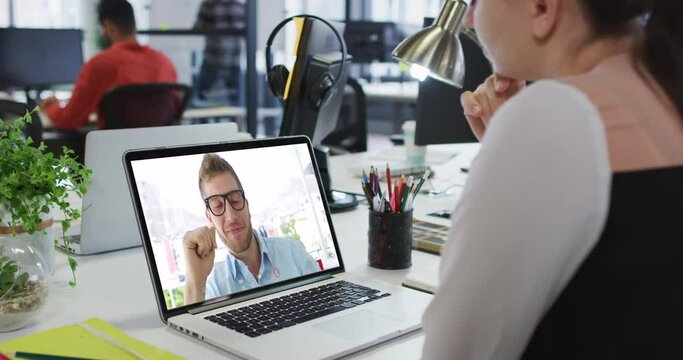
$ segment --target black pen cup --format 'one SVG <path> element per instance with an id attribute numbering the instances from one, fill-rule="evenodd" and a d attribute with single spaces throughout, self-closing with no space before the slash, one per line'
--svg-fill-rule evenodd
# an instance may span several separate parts
<path id="1" fill-rule="evenodd" d="M 407 212 L 391 213 L 369 211 L 368 250 L 368 265 L 375 268 L 384 269 L 405 269 L 412 265 L 411 259 L 412 239 L 412 228 L 413 210 Z"/>

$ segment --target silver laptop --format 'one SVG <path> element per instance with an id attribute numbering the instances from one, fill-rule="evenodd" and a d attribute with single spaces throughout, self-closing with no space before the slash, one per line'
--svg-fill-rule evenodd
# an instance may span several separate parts
<path id="1" fill-rule="evenodd" d="M 175 330 L 244 358 L 255 359 L 317 359 L 336 358 L 420 329 L 421 316 L 431 299 L 431 295 L 367 278 L 355 278 L 346 272 L 323 191 L 321 180 L 308 138 L 301 136 L 182 147 L 128 151 L 124 156 L 124 163 L 161 319 Z M 220 171 L 209 176 L 203 185 L 205 200 L 198 189 L 198 171 L 208 153 L 217 155 L 231 165 L 240 182 Z M 198 267 L 189 268 L 199 259 L 198 248 L 189 245 L 187 232 L 206 228 L 206 239 L 216 241 L 201 257 L 208 260 L 203 267 L 206 281 L 197 280 Z M 242 237 L 251 241 L 245 250 L 235 250 L 229 240 L 233 231 L 241 235 L 243 227 L 251 230 Z M 260 264 L 251 269 L 239 254 L 247 254 L 254 243 L 258 245 Z M 190 289 L 206 289 L 198 299 L 195 291 L 184 291 Z M 364 241 L 357 239 L 342 239 L 348 241 Z"/>
<path id="2" fill-rule="evenodd" d="M 214 124 L 185 125 L 91 131 L 86 135 L 85 165 L 92 170 L 91 183 L 83 199 L 83 209 L 81 221 L 69 231 L 71 242 L 68 249 L 73 253 L 86 255 L 140 246 L 141 242 L 135 219 L 135 215 L 128 191 L 125 174 L 120 162 L 124 152 L 131 149 L 162 146 L 169 146 L 235 140 L 238 126 L 234 123 L 218 123 Z"/>

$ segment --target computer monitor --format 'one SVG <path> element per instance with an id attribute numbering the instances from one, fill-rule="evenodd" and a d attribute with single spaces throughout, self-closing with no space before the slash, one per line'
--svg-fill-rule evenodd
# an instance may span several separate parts
<path id="1" fill-rule="evenodd" d="M 358 204 L 354 196 L 333 192 L 331 188 L 327 159 L 330 151 L 322 145 L 322 140 L 336 128 L 344 90 L 348 76 L 348 57 L 344 65 L 339 42 L 331 29 L 323 23 L 312 18 L 304 18 L 297 47 L 296 60 L 291 72 L 285 96 L 284 113 L 279 136 L 298 135 L 305 135 L 309 137 L 315 149 L 315 154 L 331 212 L 351 209 Z M 332 95 L 325 105 L 319 107 L 315 105 L 317 96 L 316 87 L 320 84 L 320 80 L 326 73 L 335 77 L 334 88 L 330 90 Z M 342 25 L 334 23 L 335 27 L 339 33 L 343 33 Z"/>
<path id="2" fill-rule="evenodd" d="M 459 36 L 463 50 L 465 62 L 465 74 L 463 90 L 453 86 L 429 77 L 420 83 L 417 102 L 417 108 L 415 138 L 415 143 L 419 145 L 459 143 L 474 142 L 478 141 L 469 126 L 459 99 L 463 91 L 468 90 L 473 91 L 492 74 L 491 65 L 484 55 L 482 49 L 467 36 L 460 34 Z M 433 18 L 426 18 L 425 26 L 431 25 Z"/>
<path id="3" fill-rule="evenodd" d="M 75 29 L 36 29 L 0 28 L 0 88 L 40 89 L 54 85 L 74 83 L 83 63 L 82 40 L 82 31 Z"/>
<path id="4" fill-rule="evenodd" d="M 314 146 L 320 145 L 323 138 L 333 131 L 336 126 L 344 88 L 348 75 L 348 66 L 344 66 L 344 72 L 339 74 L 342 59 L 339 43 L 331 29 L 323 23 L 312 18 L 304 18 L 300 31 L 295 63 L 292 69 L 285 93 L 284 114 L 280 130 L 280 136 L 293 135 L 307 135 Z M 314 104 L 313 98 L 317 96 L 315 87 L 317 82 L 326 72 L 336 78 L 335 89 L 329 90 L 335 92 L 326 105 L 319 108 Z M 338 31 L 340 25 L 334 24 Z"/>
<path id="5" fill-rule="evenodd" d="M 347 51 L 354 58 L 354 63 L 389 62 L 393 61 L 391 54 L 392 49 L 396 47 L 400 42 L 401 38 L 399 30 L 396 24 L 392 22 L 352 21 L 347 21 L 344 33 L 344 39 L 347 45 Z"/>

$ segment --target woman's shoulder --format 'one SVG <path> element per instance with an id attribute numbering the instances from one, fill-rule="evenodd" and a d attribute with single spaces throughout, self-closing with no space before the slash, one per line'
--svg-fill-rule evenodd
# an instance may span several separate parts
<path id="1" fill-rule="evenodd" d="M 593 141 L 598 145 L 604 142 L 605 134 L 599 111 L 585 94 L 574 87 L 556 80 L 542 80 L 530 85 L 499 108 L 487 129 L 482 146 L 502 149 L 506 146 L 519 146 L 536 147 L 537 150 L 574 146 L 582 142 Z"/>
<path id="2" fill-rule="evenodd" d="M 525 121 L 538 125 L 549 126 L 557 126 L 556 122 L 567 117 L 578 117 L 582 119 L 589 118 L 600 113 L 591 98 L 577 87 L 559 80 L 542 80 L 533 83 L 501 107 L 496 115 L 502 117 L 511 117 Z"/>

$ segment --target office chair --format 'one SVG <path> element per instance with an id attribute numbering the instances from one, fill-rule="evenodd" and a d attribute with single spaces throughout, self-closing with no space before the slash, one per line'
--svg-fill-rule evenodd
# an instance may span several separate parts
<path id="1" fill-rule="evenodd" d="M 172 83 L 147 83 L 143 84 L 132 84 L 120 86 L 109 90 L 103 97 L 100 104 L 100 112 L 104 122 L 104 128 L 113 129 L 173 125 L 178 123 L 187 105 L 189 99 L 192 95 L 192 89 L 188 85 Z"/>
<path id="2" fill-rule="evenodd" d="M 367 122 L 367 99 L 362 87 L 355 79 L 349 77 L 345 89 L 337 125 L 334 131 L 324 138 L 322 143 L 329 147 L 332 155 L 367 151 L 367 141 L 368 137 Z"/>
<path id="3" fill-rule="evenodd" d="M 10 122 L 12 122 L 26 114 L 28 107 L 26 104 L 10 100 L 0 99 L 0 119 Z M 37 114 L 32 114 L 32 122 L 26 125 L 23 130 L 24 137 L 31 137 L 34 141 L 33 146 L 38 147 L 43 139 L 42 135 L 43 131 L 42 124 Z"/>

